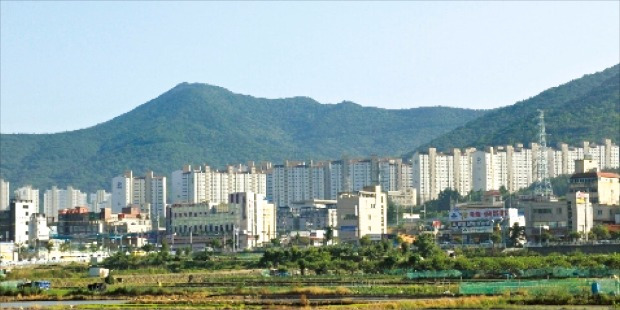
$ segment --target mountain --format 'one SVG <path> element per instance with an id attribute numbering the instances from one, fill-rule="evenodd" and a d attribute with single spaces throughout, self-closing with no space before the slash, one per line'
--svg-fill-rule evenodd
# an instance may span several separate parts
<path id="1" fill-rule="evenodd" d="M 603 71 L 585 76 L 557 87 L 551 88 L 533 97 L 510 106 L 496 109 L 422 145 L 418 150 L 424 150 L 430 147 L 435 147 L 440 150 L 455 148 L 473 147 L 480 148 L 488 146 L 522 143 L 526 144 L 538 141 L 538 108 L 544 111 L 548 145 L 553 146 L 560 142 L 575 145 L 583 141 L 599 142 L 604 138 L 611 138 L 614 143 L 620 143 L 620 65 L 616 65 Z"/>
<path id="2" fill-rule="evenodd" d="M 218 168 L 228 164 L 267 160 L 277 162 L 287 159 L 307 160 L 336 159 L 343 156 L 398 155 L 415 148 L 433 138 L 484 114 L 487 111 L 439 107 L 392 110 L 361 106 L 350 102 L 335 104 L 321 104 L 309 98 L 266 99 L 233 93 L 223 88 L 209 85 L 181 83 L 167 92 L 127 113 L 94 127 L 68 132 L 49 134 L 0 134 L 0 175 L 11 182 L 11 189 L 29 183 L 43 190 L 54 185 L 62 187 L 72 185 L 84 191 L 93 191 L 99 188 L 109 189 L 111 178 L 131 168 L 137 176 L 150 169 L 159 175 L 167 175 L 187 164 L 208 164 Z"/>

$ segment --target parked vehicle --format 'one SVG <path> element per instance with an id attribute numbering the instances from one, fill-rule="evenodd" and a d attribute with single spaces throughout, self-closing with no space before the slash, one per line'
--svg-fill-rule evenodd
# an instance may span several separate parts
<path id="1" fill-rule="evenodd" d="M 91 291 L 95 292 L 96 291 L 100 291 L 98 292 L 105 291 L 107 287 L 108 286 L 104 283 L 92 283 L 87 286 L 88 290 Z"/>
<path id="2" fill-rule="evenodd" d="M 30 281 L 22 283 L 18 285 L 18 289 L 27 288 L 34 288 L 42 290 L 47 290 L 51 289 L 51 282 L 46 280 L 39 280 L 35 281 Z"/>

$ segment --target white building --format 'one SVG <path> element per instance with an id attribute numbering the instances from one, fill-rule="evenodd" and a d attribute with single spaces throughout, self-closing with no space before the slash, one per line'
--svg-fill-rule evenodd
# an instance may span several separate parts
<path id="1" fill-rule="evenodd" d="M 0 179 L 0 211 L 7 210 L 8 210 L 9 206 L 9 196 L 10 190 L 9 185 L 10 185 L 8 181 L 4 181 L 1 177 Z"/>
<path id="2" fill-rule="evenodd" d="M 249 191 L 265 195 L 267 191 L 267 178 L 265 174 L 260 172 L 251 162 L 248 166 L 228 166 L 225 171 L 212 170 L 207 164 L 194 169 L 189 165 L 184 166 L 183 170 L 177 170 L 172 173 L 172 203 L 200 203 L 207 202 L 216 204 L 228 202 L 228 196 L 232 193 Z"/>
<path id="3" fill-rule="evenodd" d="M 229 205 L 240 210 L 240 215 L 238 228 L 239 232 L 240 248 L 252 248 L 258 246 L 262 246 L 269 243 L 271 239 L 276 238 L 277 227 L 276 226 L 276 210 L 274 204 L 268 203 L 264 195 L 250 192 L 234 193 L 229 195 Z"/>
<path id="4" fill-rule="evenodd" d="M 249 249 L 269 243 L 271 239 L 276 238 L 276 215 L 275 206 L 267 202 L 264 195 L 248 192 L 230 194 L 228 203 L 214 204 L 205 202 L 199 203 L 189 203 L 173 204 L 168 211 L 167 224 L 168 233 L 186 241 L 199 243 L 207 238 L 216 239 L 235 240 L 239 249 Z"/>
<path id="5" fill-rule="evenodd" d="M 27 244 L 30 238 L 29 236 L 30 220 L 32 214 L 38 213 L 38 207 L 33 200 L 13 199 L 10 204 L 11 222 L 11 226 L 9 229 L 9 239 L 15 243 L 20 244 Z"/>
<path id="6" fill-rule="evenodd" d="M 160 222 L 160 219 L 165 216 L 166 200 L 167 200 L 166 177 L 160 176 L 155 176 L 152 171 L 148 171 L 144 177 L 134 177 L 132 171 L 127 171 L 124 175 L 116 177 L 112 179 L 112 212 L 116 213 L 120 213 L 124 207 L 131 205 L 144 205 L 149 204 L 151 209 L 149 216 L 155 225 Z"/>
<path id="7" fill-rule="evenodd" d="M 32 203 L 35 207 L 36 208 L 36 212 L 39 212 L 40 208 L 39 199 L 39 191 L 38 189 L 34 189 L 31 185 L 26 185 L 28 186 L 21 187 L 14 191 L 14 195 L 16 200 L 25 200 L 32 201 Z"/>
<path id="8" fill-rule="evenodd" d="M 97 212 L 104 208 L 112 208 L 112 197 L 111 193 L 108 193 L 104 190 L 98 190 L 94 193 L 89 194 L 89 202 L 90 210 L 94 212 Z"/>
<path id="9" fill-rule="evenodd" d="M 52 189 L 46 190 L 43 196 L 43 212 L 47 217 L 50 223 L 58 221 L 58 211 L 62 209 L 69 209 L 78 206 L 83 206 L 87 205 L 87 195 L 79 190 L 72 187 L 68 186 L 66 190 L 60 189 L 53 185 Z"/>
<path id="10" fill-rule="evenodd" d="M 47 218 L 45 214 L 39 213 L 31 213 L 30 216 L 28 231 L 29 229 L 29 244 L 40 245 L 42 241 L 48 241 L 50 238 L 50 230 L 47 224 Z"/>
<path id="11" fill-rule="evenodd" d="M 581 232 L 585 235 L 592 229 L 594 221 L 593 207 L 590 201 L 589 193 L 583 192 L 576 192 L 567 194 L 567 208 L 570 212 L 568 214 L 568 227 L 570 231 Z"/>
<path id="12" fill-rule="evenodd" d="M 387 195 L 381 191 L 381 186 L 373 186 L 364 189 L 355 193 L 343 193 L 339 196 L 337 201 L 338 223 L 338 234 L 342 242 L 355 242 L 366 235 L 372 240 L 380 240 L 383 235 L 387 233 Z"/>
<path id="13" fill-rule="evenodd" d="M 471 190 L 471 161 L 469 154 L 474 150 L 468 149 L 461 153 L 459 149 L 454 149 L 451 154 L 438 153 L 435 148 L 429 148 L 427 152 L 419 152 L 415 154 L 412 159 L 412 187 L 417 190 L 419 202 L 423 203 L 429 200 L 437 199 L 440 192 L 449 189 L 457 190 L 464 195 Z"/>

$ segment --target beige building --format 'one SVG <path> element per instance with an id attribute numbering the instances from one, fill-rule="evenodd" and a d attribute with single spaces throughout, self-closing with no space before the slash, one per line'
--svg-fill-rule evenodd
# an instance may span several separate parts
<path id="1" fill-rule="evenodd" d="M 214 204 L 205 202 L 194 204 L 173 204 L 168 212 L 167 221 L 167 228 L 168 234 L 175 234 L 179 236 L 188 236 L 200 238 L 200 236 L 220 236 L 224 239 L 234 240 L 238 249 L 249 249 L 269 243 L 271 239 L 276 238 L 276 215 L 275 206 L 267 202 L 263 195 L 250 192 L 230 193 L 228 203 Z"/>
<path id="2" fill-rule="evenodd" d="M 580 232 L 586 235 L 589 233 L 593 226 L 594 222 L 594 214 L 592 205 L 589 198 L 589 193 L 581 192 L 576 192 L 567 194 L 568 231 Z"/>
<path id="3" fill-rule="evenodd" d="M 364 236 L 368 236 L 373 240 L 377 240 L 381 239 L 383 235 L 387 233 L 387 195 L 381 191 L 381 186 L 373 186 L 371 187 L 366 187 L 362 190 L 354 193 L 342 193 L 337 200 L 338 224 L 338 233 L 339 237 L 342 242 L 355 242 Z"/>
<path id="4" fill-rule="evenodd" d="M 569 181 L 569 193 L 584 192 L 588 193 L 590 202 L 594 204 L 609 205 L 620 205 L 620 175 L 615 173 L 603 172 L 598 172 L 598 165 L 596 161 L 590 157 L 585 157 L 587 158 L 575 161 L 575 174 L 572 175 Z"/>
<path id="5" fill-rule="evenodd" d="M 546 230 L 552 235 L 559 238 L 565 237 L 570 232 L 567 205 L 566 201 L 548 200 L 535 200 L 522 200 L 518 202 L 518 206 L 521 213 L 525 216 L 526 228 L 525 232 L 527 236 L 537 237 Z"/>

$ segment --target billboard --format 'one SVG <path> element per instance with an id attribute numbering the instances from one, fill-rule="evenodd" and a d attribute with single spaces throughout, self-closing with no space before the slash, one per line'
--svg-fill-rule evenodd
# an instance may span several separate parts
<path id="1" fill-rule="evenodd" d="M 450 221 L 485 220 L 500 219 L 508 216 L 508 211 L 504 209 L 487 209 L 469 209 L 465 210 L 455 209 L 451 210 L 449 216 Z"/>

